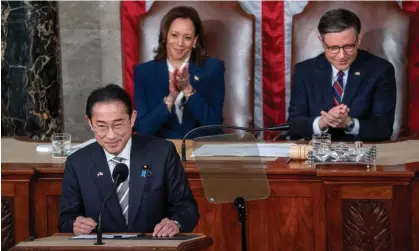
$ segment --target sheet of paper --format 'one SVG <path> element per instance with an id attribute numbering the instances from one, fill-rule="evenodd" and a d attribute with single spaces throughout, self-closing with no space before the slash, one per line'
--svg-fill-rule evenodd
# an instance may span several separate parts
<path id="1" fill-rule="evenodd" d="M 117 234 L 103 234 L 102 237 L 104 239 L 111 239 L 120 238 L 124 239 L 125 238 L 132 238 L 137 236 L 137 235 Z M 77 240 L 78 239 L 96 239 L 97 237 L 97 235 L 95 234 L 92 234 L 88 235 L 80 235 L 71 237 L 71 239 Z"/>
<path id="2" fill-rule="evenodd" d="M 296 144 L 292 143 L 243 143 L 239 144 L 205 144 L 193 151 L 191 157 L 200 157 L 221 156 L 225 156 L 232 157 L 230 156 L 243 157 L 289 157 L 290 146 Z"/>
<path id="3" fill-rule="evenodd" d="M 376 144 L 377 150 L 377 154 L 376 165 L 396 165 L 415 162 L 419 162 L 419 140 L 407 140 L 405 141 L 389 143 Z M 364 146 L 372 146 L 369 144 L 364 144 Z"/>

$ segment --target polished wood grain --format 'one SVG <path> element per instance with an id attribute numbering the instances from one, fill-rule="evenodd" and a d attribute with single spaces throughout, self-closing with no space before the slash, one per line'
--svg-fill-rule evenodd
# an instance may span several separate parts
<path id="1" fill-rule="evenodd" d="M 249 250 L 323 250 L 326 241 L 324 219 L 325 212 L 324 207 L 324 198 L 320 195 L 322 187 L 319 183 L 306 183 L 302 184 L 297 182 L 271 181 L 270 186 L 271 193 L 269 197 L 265 199 L 250 201 L 246 202 L 248 245 Z M 232 203 L 211 204 L 202 192 L 193 188 L 194 195 L 198 202 L 200 215 L 200 220 L 194 232 L 203 232 L 210 236 L 215 240 L 214 244 L 210 250 L 241 250 L 241 232 L 237 210 Z M 190 184 L 194 188 L 198 186 L 195 181 Z M 315 217 L 315 213 L 319 214 L 319 219 Z"/>
<path id="2" fill-rule="evenodd" d="M 340 186 L 335 184 L 325 184 L 326 203 L 327 217 L 326 216 L 327 227 L 328 249 L 330 251 L 343 251 L 343 233 L 342 210 L 342 202 L 340 196 Z"/>
<path id="3" fill-rule="evenodd" d="M 392 197 L 392 186 L 371 186 L 367 187 L 358 185 L 356 186 L 345 186 L 341 187 L 341 198 L 344 199 L 367 199 L 365 198 L 372 199 L 391 199 Z"/>
<path id="4" fill-rule="evenodd" d="M 301 251 L 306 250 L 315 250 L 314 243 L 315 235 L 313 217 L 314 219 L 313 208 L 313 202 L 312 198 L 304 197 L 294 197 L 280 196 L 278 197 L 271 197 L 260 203 L 254 203 L 254 206 L 250 205 L 248 210 L 249 218 L 249 231 L 253 232 L 249 236 L 249 244 L 250 250 L 283 250 L 297 250 Z M 266 208 L 271 208 L 271 210 L 266 210 Z"/>
<path id="5" fill-rule="evenodd" d="M 58 232 L 57 223 L 58 225 L 59 210 L 61 190 L 61 179 L 48 179 L 42 178 L 37 180 L 34 189 L 34 199 L 36 202 L 34 206 L 34 215 L 35 231 L 36 237 L 43 237 L 50 236 L 57 232 Z"/>
<path id="6" fill-rule="evenodd" d="M 392 233 L 392 250 L 412 250 L 412 214 L 410 210 L 411 208 L 411 191 L 408 184 L 404 185 L 397 185 L 393 186 L 393 197 L 391 205 L 391 225 L 393 230 Z"/>
<path id="7" fill-rule="evenodd" d="M 196 198 L 200 215 L 200 218 L 198 224 L 194 230 L 195 233 L 202 232 L 209 236 L 214 240 L 214 244 L 210 250 L 239 250 L 240 240 L 240 227 L 236 210 L 232 203 L 220 204 L 211 204 L 205 197 L 197 195 Z"/>
<path id="8" fill-rule="evenodd" d="M 314 221 L 313 219 L 314 227 L 314 232 L 316 233 L 314 236 L 314 250 L 317 251 L 327 250 L 327 241 L 326 224 L 327 220 L 326 215 L 326 203 L 325 192 L 324 187 L 322 183 L 316 183 L 312 185 L 313 209 L 313 213 Z"/>

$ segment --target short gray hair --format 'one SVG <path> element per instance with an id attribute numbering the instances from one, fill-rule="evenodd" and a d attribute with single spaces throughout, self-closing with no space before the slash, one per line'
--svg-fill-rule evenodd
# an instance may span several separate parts
<path id="1" fill-rule="evenodd" d="M 322 36 L 328 33 L 342 32 L 343 31 L 350 28 L 354 28 L 355 32 L 359 34 L 361 30 L 361 24 L 360 20 L 357 15 L 350 11 L 345 9 L 335 9 L 327 12 L 322 16 L 319 22 L 318 27 L 319 32 Z"/>

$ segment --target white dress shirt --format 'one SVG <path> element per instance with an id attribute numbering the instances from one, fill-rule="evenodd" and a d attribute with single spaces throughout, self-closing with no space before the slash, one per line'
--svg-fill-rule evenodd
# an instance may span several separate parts
<path id="1" fill-rule="evenodd" d="M 313 123 L 313 133 L 315 134 L 319 134 L 322 132 L 327 132 L 328 128 L 322 131 L 319 126 L 319 121 L 321 117 L 322 116 L 317 116 Z M 353 135 L 358 135 L 360 127 L 358 119 L 354 118 L 355 125 L 352 131 L 348 132 L 345 131 L 345 133 Z M 342 97 L 342 101 L 344 96 L 345 90 L 345 88 L 347 81 L 348 76 L 349 68 L 343 71 L 343 73 L 344 73 L 342 81 L 343 86 L 342 87 L 343 89 Z M 338 78 L 338 74 L 339 70 L 337 69 L 332 65 L 332 79 L 331 86 L 333 89 L 333 85 Z"/>
<path id="2" fill-rule="evenodd" d="M 183 107 L 182 100 L 184 96 L 184 95 L 183 91 L 180 91 L 180 92 L 175 101 L 174 100 L 175 112 L 179 122 L 179 124 L 182 124 L 183 112 Z M 171 65 L 169 61 L 167 59 L 167 62 L 169 73 L 170 74 L 175 71 L 175 68 Z M 183 63 L 180 69 L 178 70 L 182 70 L 185 66 L 189 60 L 189 57 L 191 56 L 188 56 Z"/>
<path id="3" fill-rule="evenodd" d="M 123 150 L 117 155 L 114 155 L 109 153 L 104 149 L 105 154 L 106 158 L 109 168 L 112 179 L 113 180 L 112 174 L 114 169 L 116 165 L 112 160 L 115 157 L 119 157 L 123 158 L 123 159 L 122 163 L 126 164 L 129 170 L 130 170 L 130 157 L 131 153 L 132 139 L 130 138 Z M 128 177 L 126 181 L 129 181 L 130 173 L 129 171 L 128 173 Z"/>

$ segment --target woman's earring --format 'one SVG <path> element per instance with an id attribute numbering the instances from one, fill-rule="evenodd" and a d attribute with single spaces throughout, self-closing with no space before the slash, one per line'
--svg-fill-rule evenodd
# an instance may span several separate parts
<path id="1" fill-rule="evenodd" d="M 193 48 L 196 48 L 196 45 L 193 45 Z"/>

